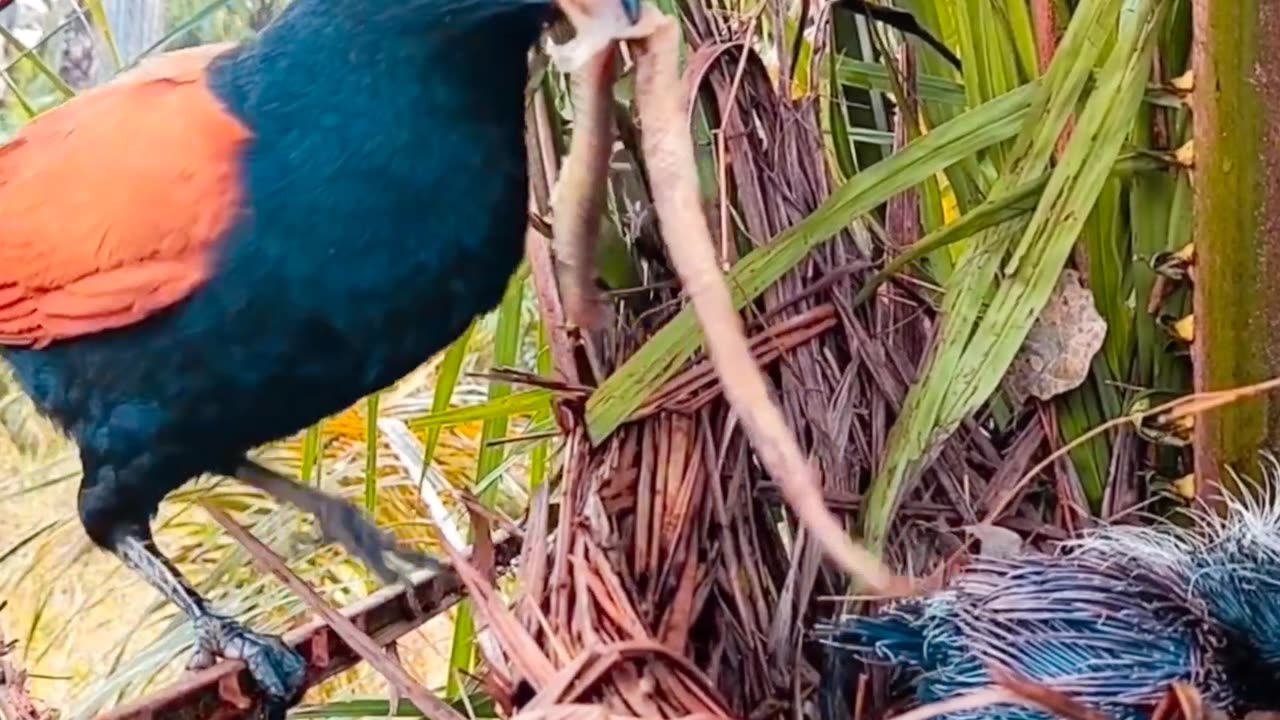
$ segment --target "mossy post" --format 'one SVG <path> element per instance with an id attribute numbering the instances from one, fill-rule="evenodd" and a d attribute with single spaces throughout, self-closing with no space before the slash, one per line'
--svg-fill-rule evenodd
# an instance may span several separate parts
<path id="1" fill-rule="evenodd" d="M 1195 241 L 1196 247 L 1194 378 L 1196 391 L 1216 390 L 1258 382 L 1280 375 L 1280 0 L 1193 0 L 1194 44 Z M 1228 466 L 1256 478 L 1257 451 L 1280 446 L 1280 399 L 1265 395 L 1200 416 L 1195 431 L 1196 471 L 1202 495 L 1222 485 Z"/>

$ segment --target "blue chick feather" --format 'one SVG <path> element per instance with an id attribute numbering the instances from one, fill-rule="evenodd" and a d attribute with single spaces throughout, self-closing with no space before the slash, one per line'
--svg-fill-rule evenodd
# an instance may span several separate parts
<path id="1" fill-rule="evenodd" d="M 1280 662 L 1280 502 L 1254 499 L 1237 500 L 1225 518 L 1208 513 L 1190 513 L 1190 526 L 1107 526 L 1061 546 L 1055 554 L 1032 553 L 1005 559 L 980 557 L 963 570 L 947 589 L 930 596 L 891 603 L 875 616 L 845 618 L 818 631 L 830 653 L 843 653 L 867 667 L 884 666 L 890 670 L 894 695 L 910 695 L 914 704 L 927 704 L 977 690 L 992 682 L 987 667 L 1000 667 L 1046 685 L 1120 720 L 1146 720 L 1174 682 L 1191 683 L 1207 703 L 1237 718 L 1251 711 L 1280 710 Z M 943 716 L 952 720 L 1049 720 L 1050 714 L 1021 706 L 998 705 Z M 840 680 L 826 692 L 847 692 L 849 683 Z"/>

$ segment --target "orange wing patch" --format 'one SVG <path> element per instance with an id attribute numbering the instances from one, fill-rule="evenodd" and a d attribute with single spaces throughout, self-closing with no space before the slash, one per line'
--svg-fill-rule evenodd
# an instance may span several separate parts
<path id="1" fill-rule="evenodd" d="M 208 63 L 231 45 L 219 44 L 164 54 L 34 120 L 0 151 L 0 344 L 41 348 L 57 341 L 130 325 L 187 297 L 209 277 L 211 252 L 243 208 L 238 172 L 241 153 L 252 133 L 225 109 L 204 82 Z"/>

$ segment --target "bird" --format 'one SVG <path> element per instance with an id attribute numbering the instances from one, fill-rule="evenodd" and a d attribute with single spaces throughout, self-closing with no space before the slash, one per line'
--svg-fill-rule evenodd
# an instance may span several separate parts
<path id="1" fill-rule="evenodd" d="M 825 646 L 833 668 L 844 673 L 823 686 L 821 701 L 831 714 L 844 707 L 854 667 L 888 666 L 891 696 L 921 705 L 953 698 L 990 685 L 993 666 L 1043 684 L 1117 720 L 1148 720 L 1174 682 L 1190 683 L 1209 705 L 1238 718 L 1254 711 L 1280 711 L 1280 696 L 1272 690 L 1280 679 L 1280 502 L 1247 496 L 1228 501 L 1229 513 L 1220 516 L 1206 509 L 1187 509 L 1188 523 L 1159 522 L 1150 526 L 1106 524 L 1060 544 L 1052 553 L 1026 551 L 1012 558 L 976 557 L 944 590 L 931 595 L 891 603 L 875 616 L 851 616 L 820 626 L 814 633 Z M 944 714 L 950 720 L 1050 720 L 1053 715 L 1034 708 L 1003 704 Z"/>
<path id="2" fill-rule="evenodd" d="M 184 613 L 196 632 L 193 670 L 222 659 L 241 659 L 274 708 L 299 701 L 307 670 L 301 657 L 275 636 L 259 633 L 212 608 L 155 545 L 150 523 L 166 494 L 206 473 L 234 478 L 313 515 L 326 540 L 339 543 L 390 583 L 433 559 L 400 546 L 355 507 L 249 459 L 251 449 L 292 434 L 398 380 L 456 339 L 473 319 L 496 305 L 523 255 L 528 200 L 523 111 L 529 54 L 548 24 L 564 16 L 551 0 L 295 0 L 260 34 L 242 43 L 204 45 L 158 54 L 29 122 L 0 151 L 0 354 L 37 407 L 76 443 L 83 472 L 77 495 L 78 519 L 91 542 L 114 555 Z M 639 17 L 639 0 L 618 0 L 631 23 Z"/>

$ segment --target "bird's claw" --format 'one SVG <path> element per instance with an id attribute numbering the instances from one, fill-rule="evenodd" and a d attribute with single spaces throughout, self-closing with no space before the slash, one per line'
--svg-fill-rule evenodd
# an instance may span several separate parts
<path id="1" fill-rule="evenodd" d="M 337 543 L 363 562 L 389 584 L 401 583 L 407 588 L 411 587 L 410 572 L 422 568 L 441 568 L 440 563 L 430 556 L 401 547 L 392 534 L 379 529 L 355 506 L 341 501 L 327 504 L 315 514 L 323 538 L 328 542 Z"/>
<path id="2" fill-rule="evenodd" d="M 213 665 L 219 658 L 243 661 L 261 690 L 267 695 L 272 705 L 282 708 L 290 706 L 298 700 L 305 688 L 306 662 L 299 654 L 287 646 L 277 637 L 253 632 L 230 618 L 208 613 L 195 620 L 197 639 L 196 648 L 188 665 L 188 670 L 203 669 Z"/>

